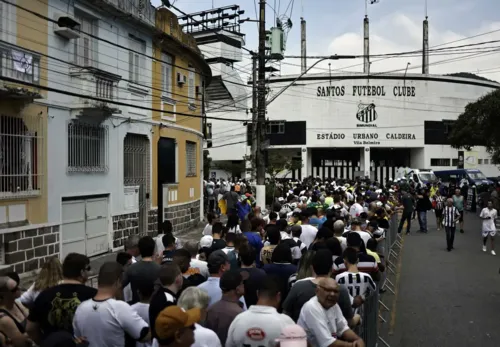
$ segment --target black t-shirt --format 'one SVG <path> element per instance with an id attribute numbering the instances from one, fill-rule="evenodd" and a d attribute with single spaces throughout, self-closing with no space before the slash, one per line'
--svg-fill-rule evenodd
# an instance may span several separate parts
<path id="1" fill-rule="evenodd" d="M 43 334 L 43 339 L 51 333 L 59 331 L 65 331 L 73 333 L 73 317 L 76 310 L 80 303 L 84 301 L 92 298 L 97 294 L 97 290 L 82 284 L 61 284 L 42 291 L 38 296 L 35 301 L 32 308 L 29 313 L 28 319 L 29 321 L 38 323 Z"/>
<path id="2" fill-rule="evenodd" d="M 175 252 L 175 250 L 164 250 L 163 252 L 162 261 L 162 265 L 164 264 L 168 264 L 173 262 L 173 256 Z"/>
<path id="3" fill-rule="evenodd" d="M 139 284 L 143 283 L 147 283 L 154 284 L 158 278 L 161 267 L 158 263 L 151 261 L 139 261 L 129 266 L 124 276 L 122 285 L 124 289 L 130 282 L 132 293 L 132 301 L 130 302 L 131 306 L 139 301 L 138 290 Z"/>
<path id="4" fill-rule="evenodd" d="M 244 297 L 248 309 L 251 306 L 256 304 L 258 299 L 258 295 L 257 294 L 260 287 L 266 277 L 266 273 L 264 270 L 256 268 L 241 268 L 240 271 L 241 272 L 245 271 L 248 272 L 249 276 L 248 280 L 244 281 L 244 286 L 245 292 Z"/>
<path id="5" fill-rule="evenodd" d="M 167 289 L 162 287 L 154 293 L 150 300 L 149 313 L 149 321 L 152 335 L 155 339 L 157 337 L 155 329 L 155 325 L 156 319 L 163 309 L 169 306 L 175 305 L 177 302 L 177 295 Z"/>
<path id="6" fill-rule="evenodd" d="M 226 247 L 226 242 L 222 239 L 214 239 L 212 243 L 211 250 L 212 252 L 218 250 L 220 250 Z"/>

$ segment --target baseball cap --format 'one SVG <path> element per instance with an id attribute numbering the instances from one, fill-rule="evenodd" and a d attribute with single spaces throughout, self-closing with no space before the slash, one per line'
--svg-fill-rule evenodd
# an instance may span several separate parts
<path id="1" fill-rule="evenodd" d="M 213 238 L 213 237 L 209 235 L 204 235 L 200 240 L 200 244 L 199 242 L 200 248 L 209 248 L 212 246 Z"/>
<path id="2" fill-rule="evenodd" d="M 210 254 L 207 261 L 209 269 L 217 269 L 217 271 L 221 268 L 219 267 L 226 264 L 230 262 L 227 255 L 224 251 L 220 250 L 216 250 Z"/>
<path id="3" fill-rule="evenodd" d="M 199 322 L 201 318 L 201 312 L 199 308 L 194 308 L 186 311 L 178 306 L 172 305 L 161 311 L 156 320 L 155 325 L 155 330 L 159 341 L 166 340 L 173 338 L 176 332 L 184 328 L 190 327 Z"/>
<path id="4" fill-rule="evenodd" d="M 242 284 L 243 281 L 248 279 L 250 274 L 246 271 L 242 271 L 242 272 L 234 270 L 230 270 L 223 273 L 220 279 L 220 281 L 219 285 L 221 289 L 223 292 L 227 292 L 233 290 L 235 290 L 238 286 Z"/>
<path id="5" fill-rule="evenodd" d="M 293 325 L 289 325 L 283 328 L 279 337 L 276 341 L 280 342 L 280 347 L 307 347 L 307 335 L 305 331 L 301 326 L 295 324 Z"/>

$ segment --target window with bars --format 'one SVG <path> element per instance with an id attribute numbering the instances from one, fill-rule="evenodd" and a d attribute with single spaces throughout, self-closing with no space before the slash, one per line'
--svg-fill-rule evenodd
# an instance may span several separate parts
<path id="1" fill-rule="evenodd" d="M 139 186 L 143 184 L 146 185 L 149 181 L 149 140 L 147 136 L 138 134 L 128 133 L 124 140 L 124 186 Z"/>
<path id="2" fill-rule="evenodd" d="M 37 115 L 20 117 L 0 115 L 0 199 L 22 196 L 35 196 L 40 195 L 42 189 L 43 179 L 43 157 L 45 152 L 43 148 L 44 143 L 43 122 L 43 118 Z"/>
<path id="3" fill-rule="evenodd" d="M 186 141 L 186 176 L 196 176 L 196 166 L 197 168 L 196 161 L 197 158 L 196 153 L 196 143 L 194 142 Z"/>
<path id="4" fill-rule="evenodd" d="M 145 75 L 146 62 L 146 58 L 144 54 L 146 54 L 146 42 L 130 35 L 129 38 L 129 80 L 135 83 L 140 83 L 145 80 L 144 73 Z"/>
<path id="5" fill-rule="evenodd" d="M 97 49 L 97 40 L 88 35 L 97 35 L 97 21 L 94 19 L 87 16 L 81 15 L 77 15 L 77 20 L 80 24 L 80 38 L 74 40 L 74 62 L 78 65 L 90 67 L 91 66 L 96 67 L 95 60 Z"/>
<path id="6" fill-rule="evenodd" d="M 173 83 L 173 58 L 170 54 L 162 53 L 162 65 L 161 69 L 162 81 L 161 79 L 162 85 L 162 96 L 164 97 L 171 98 L 172 89 Z"/>
<path id="7" fill-rule="evenodd" d="M 431 158 L 430 163 L 431 166 L 450 166 L 450 159 L 448 158 Z"/>
<path id="8" fill-rule="evenodd" d="M 189 66 L 188 81 L 188 97 L 190 106 L 195 106 L 195 96 L 196 98 L 195 91 L 195 71 L 193 67 Z"/>
<path id="9" fill-rule="evenodd" d="M 75 120 L 68 123 L 68 172 L 104 173 L 108 171 L 108 126 L 83 123 Z"/>

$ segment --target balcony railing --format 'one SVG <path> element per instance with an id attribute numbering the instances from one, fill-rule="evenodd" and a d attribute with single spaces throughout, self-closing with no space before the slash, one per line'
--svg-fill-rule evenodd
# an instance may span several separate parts
<path id="1" fill-rule="evenodd" d="M 0 76 L 10 78 L 19 81 L 19 85 L 15 85 L 11 82 L 4 81 L 0 81 L 0 85 L 4 87 L 20 87 L 26 90 L 30 90 L 30 86 L 23 86 L 23 82 L 39 85 L 40 81 L 40 57 L 32 54 L 20 47 L 1 44 L 0 47 Z M 38 93 L 39 89 L 33 90 L 33 91 Z"/>
<path id="2" fill-rule="evenodd" d="M 95 4 L 104 9 L 109 13 L 112 13 L 117 15 L 124 14 L 131 15 L 132 18 L 140 21 L 150 26 L 155 26 L 155 8 L 151 4 L 150 0 L 86 0 Z"/>
<path id="3" fill-rule="evenodd" d="M 113 105 L 105 102 L 115 100 L 118 96 L 118 83 L 122 76 L 112 74 L 96 68 L 87 68 L 85 69 L 76 69 L 70 72 L 75 86 L 75 87 L 82 96 L 77 104 L 74 104 L 75 108 L 93 108 L 112 107 Z"/>

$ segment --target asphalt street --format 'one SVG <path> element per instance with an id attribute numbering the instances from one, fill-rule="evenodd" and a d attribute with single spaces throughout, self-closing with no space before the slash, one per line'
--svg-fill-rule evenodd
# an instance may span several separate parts
<path id="1" fill-rule="evenodd" d="M 391 347 L 456 347 L 467 346 L 500 347 L 500 241 L 497 256 L 482 252 L 481 221 L 475 214 L 469 213 L 465 215 L 465 233 L 461 234 L 457 231 L 454 250 L 447 252 L 444 231 L 437 231 L 434 214 L 429 213 L 429 234 L 417 233 L 418 222 L 412 223 L 411 235 L 405 237 L 402 255 L 397 296 L 389 325 L 390 335 L 387 339 Z"/>

